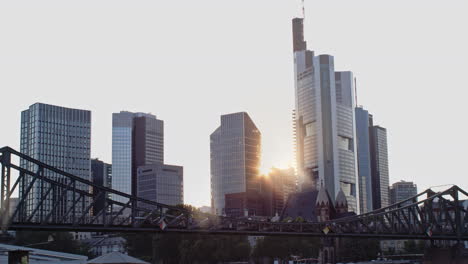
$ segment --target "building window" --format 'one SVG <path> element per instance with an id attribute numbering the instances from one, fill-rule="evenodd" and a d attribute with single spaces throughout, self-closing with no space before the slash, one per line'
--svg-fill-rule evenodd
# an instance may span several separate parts
<path id="1" fill-rule="evenodd" d="M 315 122 L 313 122 L 305 124 L 305 136 L 311 136 L 315 134 L 315 129 L 316 131 L 315 126 L 316 126 Z"/>
<path id="2" fill-rule="evenodd" d="M 353 139 L 341 136 L 338 136 L 338 144 L 340 149 L 349 150 L 349 151 L 353 151 L 354 147 L 353 146 Z"/>

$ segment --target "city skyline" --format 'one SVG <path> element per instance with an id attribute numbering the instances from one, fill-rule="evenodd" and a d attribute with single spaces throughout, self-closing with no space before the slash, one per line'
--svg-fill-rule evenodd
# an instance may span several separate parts
<path id="1" fill-rule="evenodd" d="M 230 50 L 236 46 L 234 39 L 241 36 L 235 29 L 246 30 L 246 36 L 254 37 L 253 32 L 263 28 L 267 30 L 227 57 L 233 66 L 222 64 L 229 71 L 237 71 L 232 85 L 222 81 L 232 75 L 217 71 L 210 75 L 196 69 L 198 64 L 187 61 L 190 70 L 182 69 L 193 83 L 171 84 L 170 79 L 177 78 L 180 68 L 170 63 L 173 59 L 180 60 L 186 55 L 195 62 L 208 54 L 208 70 L 215 70 L 213 66 L 223 62 L 203 48 L 205 41 L 195 41 L 194 48 L 170 58 L 160 56 L 168 69 L 158 64 L 158 53 L 151 53 L 147 58 L 141 53 L 131 57 L 138 44 L 132 42 L 118 47 L 122 49 L 128 44 L 131 50 L 121 55 L 103 52 L 101 57 L 97 55 L 103 46 L 89 53 L 79 48 L 79 55 L 70 55 L 77 50 L 58 49 L 57 53 L 44 46 L 50 43 L 35 35 L 39 41 L 38 46 L 11 47 L 17 41 L 8 41 L 0 45 L 1 90 L 8 89 L 11 101 L 0 106 L 1 117 L 9 129 L 3 131 L 0 144 L 19 149 L 19 111 L 36 102 L 40 102 L 74 108 L 92 110 L 92 157 L 111 163 L 111 113 L 123 110 L 151 112 L 166 122 L 167 163 L 184 165 L 185 202 L 196 205 L 209 205 L 209 133 L 216 127 L 219 115 L 232 112 L 247 111 L 262 132 L 264 166 L 284 166 L 292 159 L 290 111 L 293 107 L 293 71 L 291 66 L 290 19 L 298 14 L 298 3 L 285 4 L 271 3 L 275 10 L 287 10 L 282 14 L 266 14 L 264 21 L 253 20 L 254 14 L 263 9 L 260 3 L 249 3 L 252 10 L 247 11 L 246 20 L 256 24 L 251 32 L 248 24 L 232 24 L 235 18 L 229 15 L 219 23 L 232 31 L 232 37 L 221 33 L 231 41 L 222 42 L 223 49 Z M 353 11 L 365 4 L 377 11 L 371 14 L 358 13 L 364 17 L 350 22 L 355 27 L 360 25 L 367 30 L 366 19 L 375 18 L 377 38 L 364 40 L 364 29 L 354 28 L 349 32 L 343 31 L 344 37 L 331 36 L 319 28 L 321 14 L 312 14 L 319 6 L 325 13 L 333 4 L 316 3 L 307 9 L 306 36 L 317 52 L 334 54 L 336 69 L 352 69 L 358 80 L 358 102 L 378 117 L 377 123 L 389 129 L 390 183 L 402 179 L 415 181 L 422 190 L 433 185 L 457 183 L 466 188 L 461 181 L 463 153 L 467 143 L 456 140 L 468 131 L 466 124 L 462 123 L 462 93 L 456 89 L 466 65 L 468 54 L 461 48 L 466 45 L 466 40 L 443 29 L 456 27 L 454 23 L 466 19 L 455 16 L 432 22 L 435 13 L 459 12 L 466 3 L 453 3 L 463 6 L 458 8 L 428 3 L 423 11 L 417 8 L 420 1 L 406 5 L 399 2 L 389 8 L 407 18 L 411 12 L 422 12 L 421 21 L 412 23 L 409 28 L 403 28 L 403 22 L 397 21 L 389 27 L 378 15 L 385 16 L 381 8 L 367 1 L 358 1 L 356 5 L 345 12 L 338 10 L 340 15 Z M 113 90 L 120 91 L 125 87 L 138 91 L 155 91 L 158 101 L 139 99 L 129 93 L 120 92 L 112 104 L 101 105 L 102 99 L 96 100 L 71 93 L 80 88 L 87 92 L 104 88 Z M 454 65 L 453 54 L 457 54 L 455 73 L 437 75 L 423 64 Z M 122 66 L 103 71 L 102 79 L 96 70 L 105 65 L 115 63 L 121 59 L 137 66 L 138 71 Z M 118 2 L 122 10 L 117 8 L 109 16 L 118 25 L 118 14 L 125 14 L 124 3 Z M 230 4 L 227 8 L 212 3 L 213 7 L 224 11 L 230 7 L 242 10 L 247 3 Z M 450 131 L 443 126 L 432 126 L 434 117 L 451 123 Z M 84 10 L 101 29 L 107 24 L 98 20 L 96 12 Z M 237 88 L 244 92 L 251 90 L 252 98 L 244 99 L 233 93 Z M 434 34 L 433 30 L 450 41 L 444 44 L 441 40 L 428 41 Z M 410 37 L 404 44 L 398 41 L 383 44 L 395 36 Z M 422 29 L 420 39 L 411 39 L 411 32 L 418 28 Z M 200 109 L 196 109 L 199 104 L 205 104 L 204 98 L 218 98 L 218 102 L 208 103 Z M 42 53 L 19 53 L 28 47 L 35 51 L 40 46 Z M 251 59 L 257 71 L 247 66 L 242 70 L 246 59 Z M 65 3 L 57 7 L 66 14 L 78 14 L 66 9 Z M 154 75 L 157 70 L 164 69 L 169 78 Z M 56 26 L 49 30 L 42 28 L 40 32 L 51 34 L 58 30 Z M 256 50 L 237 59 L 233 57 L 251 49 Z M 71 25 L 74 33 L 84 34 L 77 25 Z M 12 19 L 12 13 L 0 15 L 0 19 Z M 30 32 L 20 23 L 13 28 Z M 142 26 L 143 21 L 138 20 L 129 27 Z M 195 37 L 188 29 L 179 34 Z M 100 67 L 85 70 L 95 61 Z M 195 19 L 188 10 L 182 9 L 183 14 Z M 75 47 L 65 39 L 61 39 L 67 47 Z M 195 91 L 206 82 L 209 88 Z M 48 14 L 46 7 L 42 7 L 41 15 Z M 445 100 L 452 100 L 453 103 L 438 105 Z M 123 97 L 129 97 L 133 102 L 125 103 Z M 179 90 L 185 91 L 184 97 L 179 98 Z M 51 12 L 54 18 L 66 18 Z M 143 18 L 152 21 L 146 11 Z M 272 45 L 264 50 L 257 49 L 265 45 Z M 331 23 L 329 32 L 338 26 Z M 267 23 L 278 26 L 274 31 Z M 442 51 L 430 54 L 440 46 Z M 209 39 L 208 31 L 200 31 Z M 175 89 L 175 94 L 169 93 L 165 90 Z M 443 158 L 449 154 L 456 160 Z M 387 33 L 380 32 L 379 24 Z M 210 13 L 210 19 L 219 17 Z M 201 25 L 210 25 L 204 19 Z M 85 28 L 90 29 L 91 24 L 84 24 Z M 184 29 L 179 23 L 175 29 Z M 399 34 L 390 31 L 396 27 Z M 39 25 L 47 26 L 52 20 Z M 64 70 L 55 71 L 65 64 Z M 145 53 L 151 49 L 144 45 Z M 168 6 L 173 11 L 178 6 Z M 13 34 L 6 29 L 6 36 Z M 202 125 L 195 128 L 198 120 Z M 19 57 L 21 62 L 12 62 Z M 143 3 L 151 8 L 153 4 Z M 189 134 L 187 128 L 194 128 Z M 440 93 L 441 86 L 446 92 Z M 397 97 L 391 93 L 401 93 Z M 217 53 L 223 50 L 214 48 Z M 282 66 L 267 65 L 275 63 Z M 184 152 L 188 145 L 190 151 Z M 137 31 L 136 36 L 144 33 Z"/>

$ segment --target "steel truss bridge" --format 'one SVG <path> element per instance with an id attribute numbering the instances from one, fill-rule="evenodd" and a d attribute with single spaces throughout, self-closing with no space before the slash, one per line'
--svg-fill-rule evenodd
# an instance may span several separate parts
<path id="1" fill-rule="evenodd" d="M 41 162 L 8 147 L 0 148 L 1 178 L 0 224 L 3 231 L 14 230 L 92 231 L 105 232 L 129 232 L 225 234 L 301 236 L 338 237 L 353 237 L 395 239 L 468 240 L 468 209 L 460 201 L 460 196 L 468 196 L 468 193 L 456 186 L 441 192 L 435 192 L 429 189 L 411 198 L 381 209 L 364 214 L 323 222 L 277 222 L 258 220 L 246 217 L 242 218 L 235 218 L 211 215 L 146 200 L 95 184 L 89 181 L 65 172 Z M 14 191 L 20 193 L 17 205 L 13 208 L 9 202 Z M 100 211 L 92 210 L 100 200 L 103 205 Z"/>

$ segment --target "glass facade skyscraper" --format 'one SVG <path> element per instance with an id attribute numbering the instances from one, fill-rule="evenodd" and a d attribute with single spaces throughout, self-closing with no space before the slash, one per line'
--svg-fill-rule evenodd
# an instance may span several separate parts
<path id="1" fill-rule="evenodd" d="M 225 213 L 225 195 L 229 194 L 253 191 L 260 191 L 259 172 L 261 149 L 261 134 L 256 126 L 247 113 L 243 112 L 221 115 L 221 125 L 211 134 L 210 139 L 211 188 L 212 206 L 214 213 L 220 215 Z"/>
<path id="2" fill-rule="evenodd" d="M 389 171 L 388 160 L 387 137 L 387 132 L 385 128 L 371 124 L 370 131 L 371 153 L 372 184 L 373 205 L 374 209 L 378 209 L 389 205 Z"/>
<path id="3" fill-rule="evenodd" d="M 393 184 L 390 188 L 390 204 L 394 204 L 401 201 L 408 199 L 416 195 L 417 195 L 417 185 L 412 182 L 401 181 Z"/>
<path id="4" fill-rule="evenodd" d="M 163 164 L 153 164 L 137 167 L 138 179 L 137 189 L 138 197 L 152 201 L 174 206 L 184 203 L 183 180 L 183 167 Z M 149 206 L 143 204 L 141 206 Z M 148 209 L 154 209 L 153 207 Z"/>
<path id="5" fill-rule="evenodd" d="M 366 110 L 362 107 L 355 108 L 356 122 L 357 148 L 360 197 L 360 203 L 363 214 L 364 213 L 390 205 L 389 188 L 389 178 L 387 140 L 387 133 L 385 128 L 374 125 L 373 116 Z"/>
<path id="6" fill-rule="evenodd" d="M 370 141 L 369 133 L 370 125 L 370 121 L 373 117 L 367 111 L 361 107 L 357 107 L 355 111 L 356 121 L 357 148 L 358 170 L 359 179 L 360 204 L 361 212 L 364 213 L 369 212 L 373 210 L 372 199 L 372 177 L 371 164 Z"/>
<path id="7" fill-rule="evenodd" d="M 108 164 L 98 159 L 91 159 L 91 174 L 92 182 L 97 185 L 105 187 L 112 188 L 112 168 L 111 164 Z M 105 206 L 105 198 L 111 198 L 110 194 L 107 193 L 108 197 L 97 197 L 98 191 L 96 187 L 93 187 L 93 195 L 97 200 L 93 206 L 93 210 L 94 214 L 98 214 Z"/>
<path id="8" fill-rule="evenodd" d="M 84 179 L 90 180 L 90 171 L 91 163 L 90 159 L 91 141 L 91 112 L 86 110 L 73 109 L 57 106 L 38 103 L 32 105 L 21 113 L 21 129 L 20 152 L 49 165 Z M 65 211 L 67 203 L 71 203 L 71 198 L 61 193 L 54 193 L 46 197 L 41 208 L 45 216 L 50 213 L 53 217 L 58 217 L 66 213 Z M 46 190 L 48 187 L 46 183 L 35 183 L 32 190 L 26 198 L 24 209 L 27 214 L 33 212 L 41 199 L 41 189 Z M 43 176 L 67 183 L 67 179 L 56 174 L 46 170 Z M 25 160 L 20 160 L 21 167 L 36 173 L 37 169 L 33 164 Z M 78 183 L 76 187 L 88 191 L 84 185 Z M 32 177 L 26 177 L 26 185 L 31 182 Z M 60 199 L 58 206 L 53 206 L 56 199 Z M 81 207 L 77 207 L 77 214 L 80 214 Z M 20 198 L 24 195 L 20 192 Z"/>
<path id="9" fill-rule="evenodd" d="M 326 188 L 333 200 L 341 189 L 345 193 L 350 210 L 357 212 L 359 211 L 357 180 L 356 141 L 355 143 L 354 88 L 353 76 L 351 72 L 335 72 L 333 56 L 327 55 L 315 56 L 313 51 L 307 50 L 307 46 L 304 40 L 303 25 L 303 19 L 296 17 L 293 21 L 293 39 L 295 83 L 295 127 L 298 182 L 301 189 L 313 188 L 318 189 L 322 186 Z"/>
<path id="10" fill-rule="evenodd" d="M 153 114 L 137 113 L 122 111 L 113 114 L 112 141 L 112 185 L 113 189 L 129 194 L 136 194 L 137 190 L 137 170 L 138 166 L 159 163 L 163 163 L 164 149 L 164 126 L 163 121 L 158 119 Z M 127 200 L 122 197 L 117 196 L 112 198 L 123 203 Z"/>

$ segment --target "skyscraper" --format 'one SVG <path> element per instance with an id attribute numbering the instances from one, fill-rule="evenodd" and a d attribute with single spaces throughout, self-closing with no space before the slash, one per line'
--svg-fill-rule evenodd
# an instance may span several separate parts
<path id="1" fill-rule="evenodd" d="M 49 165 L 84 179 L 90 180 L 90 170 L 91 164 L 90 160 L 91 138 L 91 112 L 86 110 L 73 109 L 57 106 L 38 103 L 32 105 L 21 113 L 21 127 L 20 152 Z M 52 193 L 46 197 L 42 205 L 43 215 L 51 214 L 51 217 L 58 217 L 66 213 L 67 203 L 71 203 L 71 197 L 61 193 Z M 25 205 L 22 209 L 28 214 L 32 213 L 41 200 L 41 188 L 46 191 L 47 184 L 34 183 L 33 188 L 26 198 Z M 67 179 L 52 172 L 46 170 L 43 175 L 48 178 L 52 178 L 67 184 Z M 21 167 L 31 171 L 36 172 L 37 168 L 32 164 L 25 160 L 20 160 Z M 78 183 L 76 187 L 88 191 L 82 184 Z M 31 182 L 32 177 L 27 176 L 25 185 Z M 81 207 L 77 207 L 76 213 L 80 214 Z M 24 196 L 21 192 L 23 188 L 20 186 L 20 197 Z M 53 204 L 59 199 L 58 205 L 54 207 Z"/>
<path id="2" fill-rule="evenodd" d="M 303 19 L 296 18 L 292 20 L 293 28 L 293 40 L 296 106 L 295 117 L 297 163 L 299 187 L 303 189 L 325 187 L 333 200 L 341 189 L 344 192 L 351 210 L 358 212 L 358 205 L 357 199 L 358 195 L 356 170 L 357 170 L 355 153 L 356 145 L 355 139 L 354 94 L 353 76 L 351 72 L 335 72 L 333 56 L 327 55 L 315 56 L 313 51 L 307 50 L 307 45 L 304 40 L 303 25 Z"/>
<path id="3" fill-rule="evenodd" d="M 402 181 L 394 183 L 390 188 L 390 203 L 393 204 L 410 198 L 416 195 L 417 195 L 417 185 L 412 182 L 407 182 L 402 180 Z"/>
<path id="4" fill-rule="evenodd" d="M 108 164 L 98 159 L 91 159 L 91 178 L 93 183 L 99 186 L 105 187 L 112 188 L 112 168 L 111 164 Z M 102 197 L 104 196 L 97 197 L 98 191 L 96 187 L 93 187 L 93 195 L 96 201 L 93 207 L 94 214 L 98 214 L 105 206 L 105 199 L 111 198 L 109 193 L 107 197 Z"/>
<path id="5" fill-rule="evenodd" d="M 262 194 L 264 195 L 266 204 L 265 213 L 266 215 L 275 216 L 276 214 L 280 215 L 288 199 L 289 195 L 297 191 L 296 184 L 295 176 L 295 172 L 293 168 L 283 169 L 276 168 L 272 168 L 269 173 L 267 177 L 263 177 L 261 182 Z"/>
<path id="6" fill-rule="evenodd" d="M 388 160 L 387 137 L 387 133 L 385 128 L 371 124 L 370 125 L 370 133 L 371 159 L 372 181 L 373 208 L 378 209 L 389 205 L 389 173 Z"/>
<path id="7" fill-rule="evenodd" d="M 373 116 L 366 110 L 362 107 L 355 108 L 356 116 L 357 151 L 358 159 L 358 168 L 360 196 L 360 201 L 362 212 L 367 212 L 384 207 L 389 206 L 389 175 L 388 162 L 387 139 L 386 129 L 382 127 L 374 125 Z"/>
<path id="8" fill-rule="evenodd" d="M 258 178 L 259 172 L 261 149 L 261 133 L 251 119 L 247 113 L 243 112 L 228 114 L 221 116 L 221 125 L 210 135 L 211 177 L 211 187 L 212 207 L 215 213 L 220 215 L 224 213 L 225 203 L 225 195 L 228 194 L 255 191 L 260 191 L 260 186 Z"/>
<path id="9" fill-rule="evenodd" d="M 361 212 L 364 213 L 369 212 L 373 210 L 372 199 L 372 176 L 371 163 L 370 142 L 370 138 L 369 134 L 370 130 L 370 125 L 372 117 L 368 112 L 368 111 L 361 107 L 357 107 L 355 111 L 356 121 L 357 150 L 358 168 L 358 176 L 360 199 L 360 204 Z"/>
<path id="10" fill-rule="evenodd" d="M 142 113 L 133 113 L 125 111 L 113 114 L 112 147 L 112 185 L 113 189 L 129 194 L 137 194 L 137 170 L 138 166 L 159 163 L 163 163 L 164 147 L 164 125 L 162 120 L 158 120 L 155 115 Z M 121 197 L 113 197 L 116 201 L 125 202 L 127 201 Z"/>
<path id="11" fill-rule="evenodd" d="M 183 182 L 183 167 L 171 165 L 159 164 L 146 165 L 138 167 L 138 180 L 137 189 L 138 197 L 152 201 L 174 206 L 184 203 Z M 149 206 L 143 203 L 142 206 Z M 149 207 L 151 209 L 155 209 L 150 207 Z"/>

